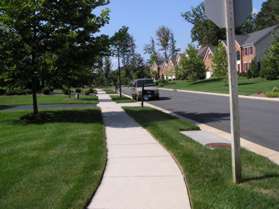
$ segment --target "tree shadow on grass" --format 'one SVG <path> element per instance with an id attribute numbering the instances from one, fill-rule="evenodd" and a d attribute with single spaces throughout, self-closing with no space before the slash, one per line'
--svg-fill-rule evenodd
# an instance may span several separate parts
<path id="1" fill-rule="evenodd" d="M 256 84 L 256 82 L 251 82 L 253 81 L 249 82 L 239 82 L 239 84 L 237 85 L 242 86 L 249 85 Z"/>
<path id="2" fill-rule="evenodd" d="M 0 111 L 3 110 L 10 109 L 14 107 L 15 106 L 9 105 L 0 105 Z"/>
<path id="3" fill-rule="evenodd" d="M 223 121 L 227 121 L 230 120 L 230 114 L 228 113 L 199 113 L 181 112 L 174 112 L 177 114 L 195 121 L 207 124 L 207 123 Z"/>
<path id="4" fill-rule="evenodd" d="M 215 78 L 211 79 L 203 80 L 192 82 L 191 85 L 196 85 L 200 84 L 213 83 L 218 81 L 222 81 L 224 79 L 220 78 Z"/>
<path id="5" fill-rule="evenodd" d="M 83 101 L 92 101 L 96 102 L 99 100 L 95 97 L 96 98 L 93 97 L 91 98 L 81 98 L 78 100 Z"/>
<path id="6" fill-rule="evenodd" d="M 37 115 L 29 114 L 25 115 L 20 118 L 20 121 L 27 125 L 30 124 L 36 124 L 57 123 L 82 123 L 86 124 L 93 123 L 98 123 L 102 122 L 102 117 L 101 113 L 99 109 L 90 109 L 86 110 L 73 110 L 53 111 L 45 111 L 41 112 Z"/>
<path id="7" fill-rule="evenodd" d="M 254 181 L 266 180 L 271 179 L 279 179 L 279 174 L 267 174 L 265 175 L 253 177 L 244 177 L 241 182 L 244 183 L 246 183 Z"/>

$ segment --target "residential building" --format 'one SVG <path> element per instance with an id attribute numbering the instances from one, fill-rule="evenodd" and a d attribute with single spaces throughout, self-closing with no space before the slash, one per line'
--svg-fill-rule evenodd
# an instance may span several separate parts
<path id="1" fill-rule="evenodd" d="M 153 64 L 151 67 L 151 71 L 154 71 L 152 72 L 157 73 L 159 69 L 160 79 L 169 80 L 175 80 L 176 78 L 176 67 L 180 61 L 181 57 L 185 55 L 183 54 L 178 54 L 177 56 L 171 59 L 170 59 L 166 62 L 161 62 L 158 66 L 157 64 Z"/>
<path id="2" fill-rule="evenodd" d="M 251 67 L 253 60 L 259 63 L 267 50 L 271 45 L 274 39 L 275 33 L 277 34 L 279 30 L 278 31 L 279 26 L 277 25 L 255 32 L 245 35 L 237 35 L 236 38 L 235 48 L 237 56 L 237 69 L 239 73 L 247 73 Z M 207 71 L 206 78 L 210 78 L 213 74 L 213 62 L 212 60 L 214 53 L 215 46 L 208 46 L 200 49 L 200 55 L 203 59 Z M 221 42 L 226 46 L 226 41 Z"/>

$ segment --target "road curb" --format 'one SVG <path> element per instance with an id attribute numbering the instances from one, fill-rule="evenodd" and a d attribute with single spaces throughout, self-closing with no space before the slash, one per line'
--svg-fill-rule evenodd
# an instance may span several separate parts
<path id="1" fill-rule="evenodd" d="M 228 94 L 216 93 L 207 92 L 197 91 L 184 90 L 178 89 L 161 88 L 158 89 L 161 90 L 170 91 L 174 92 L 189 93 L 196 94 L 211 95 L 216 96 L 229 97 L 229 95 Z M 277 98 L 270 98 L 262 97 L 252 96 L 248 96 L 240 95 L 239 98 L 244 99 L 255 100 L 264 101 L 275 102 L 279 102 L 279 99 Z"/>

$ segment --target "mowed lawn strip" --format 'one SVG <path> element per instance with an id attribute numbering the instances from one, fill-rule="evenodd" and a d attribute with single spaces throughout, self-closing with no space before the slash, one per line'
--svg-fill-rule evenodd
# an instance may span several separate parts
<path id="1" fill-rule="evenodd" d="M 121 97 L 117 95 L 111 95 L 112 101 L 113 101 L 117 103 L 130 103 L 137 102 L 133 100 L 128 97 L 127 97 L 123 95 L 121 96 L 123 97 Z"/>
<path id="2" fill-rule="evenodd" d="M 97 96 L 81 96 L 79 100 L 75 99 L 73 95 L 70 99 L 67 95 L 38 95 L 38 104 L 87 104 L 97 104 L 98 100 Z M 32 105 L 32 96 L 30 95 L 22 95 L 20 96 L 0 96 L 0 105 L 7 105 L 11 106 L 22 105 Z"/>
<path id="3" fill-rule="evenodd" d="M 83 209 L 97 188 L 102 176 L 105 167 L 106 157 L 105 134 L 101 114 L 99 109 L 92 109 L 88 110 L 80 110 L 58 111 L 44 112 L 42 113 L 49 116 L 48 120 L 39 124 L 31 124 L 23 122 L 20 118 L 28 112 L 0 113 L 0 154 L 1 158 L 0 163 L 0 208 L 11 209 L 17 209 L 21 208 L 32 209 Z"/>
<path id="4" fill-rule="evenodd" d="M 222 149 L 211 150 L 204 147 L 181 134 L 179 130 L 188 130 L 197 129 L 193 124 L 173 117 L 159 111 L 147 108 L 132 108 L 128 107 L 124 110 L 145 128 L 164 146 L 175 156 L 186 174 L 187 182 L 189 187 L 191 200 L 193 205 L 193 209 L 278 209 L 279 203 L 279 167 L 266 159 L 248 151 L 242 149 L 241 157 L 243 172 L 243 183 L 236 185 L 232 184 L 231 167 L 231 155 L 230 150 Z"/>
<path id="5" fill-rule="evenodd" d="M 164 86 L 165 88 L 178 89 L 184 90 L 199 91 L 205 92 L 220 93 L 229 93 L 229 86 L 227 85 L 226 84 L 224 80 L 220 79 L 210 79 L 208 80 L 207 80 L 196 82 L 183 81 L 179 80 L 170 83 Z M 279 80 L 269 81 L 260 78 L 252 79 L 248 79 L 240 76 L 239 81 L 239 94 L 244 95 L 255 95 L 259 93 L 263 93 L 271 91 L 274 87 L 278 87 L 279 89 Z"/>

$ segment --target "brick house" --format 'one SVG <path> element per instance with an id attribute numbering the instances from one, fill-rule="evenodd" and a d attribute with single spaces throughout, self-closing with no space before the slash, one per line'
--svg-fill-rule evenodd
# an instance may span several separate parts
<path id="1" fill-rule="evenodd" d="M 168 62 L 161 62 L 158 66 L 157 64 L 153 64 L 151 67 L 151 71 L 155 73 L 158 72 L 158 68 L 159 70 L 160 78 L 166 80 L 175 80 L 176 78 L 176 67 L 178 63 L 179 63 L 182 56 L 184 56 L 184 54 L 178 54 L 177 56 L 171 59 L 170 58 Z"/>
<path id="2" fill-rule="evenodd" d="M 245 35 L 236 35 L 236 42 L 235 47 L 237 55 L 237 69 L 239 73 L 246 73 L 250 68 L 253 61 L 254 60 L 259 63 L 266 51 L 271 45 L 274 38 L 274 33 L 278 33 L 279 26 L 277 25 L 256 32 Z M 214 46 L 208 46 L 200 49 L 200 56 L 202 57 L 207 70 L 206 74 L 206 78 L 210 78 L 213 74 L 213 64 L 212 59 L 214 52 Z M 226 46 L 226 41 L 221 42 Z"/>

